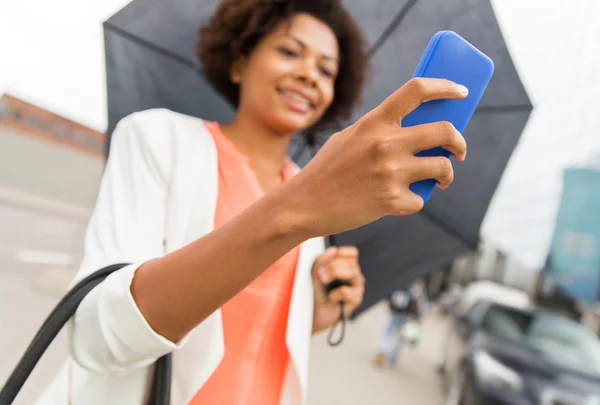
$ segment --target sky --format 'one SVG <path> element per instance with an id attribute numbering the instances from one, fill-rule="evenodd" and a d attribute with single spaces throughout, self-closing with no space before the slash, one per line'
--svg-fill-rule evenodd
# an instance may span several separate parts
<path id="1" fill-rule="evenodd" d="M 600 13 L 600 0 L 492 0 L 504 36 L 525 87 L 534 105 L 534 111 L 493 200 L 481 231 L 483 240 L 505 251 L 526 267 L 539 268 L 545 259 L 552 234 L 562 186 L 562 171 L 565 167 L 585 161 L 595 154 L 600 155 L 600 117 L 598 101 L 600 97 L 600 25 L 596 22 Z M 126 0 L 83 1 L 79 0 L 1 0 L 0 39 L 2 43 L 0 70 L 0 94 L 6 92 L 100 131 L 106 130 L 107 120 L 102 23 L 130 1 Z"/>
<path id="2" fill-rule="evenodd" d="M 102 23 L 129 2 L 129 0 L 0 0 L 0 39 L 2 46 L 0 69 L 0 94 L 6 92 L 97 130 L 102 131 L 106 130 L 106 93 Z"/>
<path id="3" fill-rule="evenodd" d="M 484 240 L 510 254 L 527 267 L 537 268 L 543 265 L 551 240 L 562 191 L 562 170 L 573 165 L 584 165 L 594 157 L 600 156 L 600 75 L 600 25 L 597 21 L 600 15 L 600 2 L 596 0 L 497 0 L 492 2 L 515 64 L 534 106 L 533 112 L 493 199 L 481 231 Z"/>

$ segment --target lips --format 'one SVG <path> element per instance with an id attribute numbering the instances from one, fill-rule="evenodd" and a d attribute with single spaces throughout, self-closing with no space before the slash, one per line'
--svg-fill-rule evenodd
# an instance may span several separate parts
<path id="1" fill-rule="evenodd" d="M 315 108 L 315 104 L 311 97 L 305 93 L 301 91 L 295 89 L 287 88 L 279 88 L 278 91 L 287 107 L 297 112 L 304 113 L 309 112 Z"/>
<path id="2" fill-rule="evenodd" d="M 310 106 L 311 104 L 310 100 L 303 96 L 297 93 L 290 91 L 283 91 L 284 94 L 289 97 L 295 100 L 295 101 L 302 102 Z"/>

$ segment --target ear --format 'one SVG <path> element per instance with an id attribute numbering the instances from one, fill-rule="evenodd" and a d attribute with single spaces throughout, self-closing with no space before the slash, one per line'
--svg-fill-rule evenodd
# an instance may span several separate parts
<path id="1" fill-rule="evenodd" d="M 229 77 L 232 83 L 236 84 L 240 84 L 243 75 L 243 71 L 244 71 L 247 63 L 247 59 L 245 57 L 241 57 L 235 61 L 232 65 L 230 70 Z"/>

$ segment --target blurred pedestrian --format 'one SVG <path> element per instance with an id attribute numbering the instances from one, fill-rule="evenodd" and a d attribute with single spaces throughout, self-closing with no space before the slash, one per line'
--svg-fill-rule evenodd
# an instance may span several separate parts
<path id="1" fill-rule="evenodd" d="M 375 357 L 375 366 L 382 367 L 386 361 L 391 367 L 395 367 L 398 361 L 402 347 L 406 344 L 415 344 L 419 341 L 421 332 L 419 327 L 415 323 L 420 325 L 423 315 L 428 311 L 429 303 L 425 292 L 420 284 L 415 284 L 410 288 L 401 288 L 394 291 L 388 299 L 389 307 L 389 313 L 387 323 L 384 329 L 379 345 L 378 352 Z"/>

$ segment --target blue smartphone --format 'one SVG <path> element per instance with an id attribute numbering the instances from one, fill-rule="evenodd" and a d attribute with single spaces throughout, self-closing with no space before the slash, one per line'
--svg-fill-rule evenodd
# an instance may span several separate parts
<path id="1" fill-rule="evenodd" d="M 476 108 L 493 74 L 494 68 L 493 61 L 487 56 L 453 31 L 440 31 L 432 37 L 412 77 L 423 77 L 447 79 L 467 87 L 469 91 L 468 97 L 461 100 L 436 100 L 422 104 L 402 120 L 402 126 L 406 127 L 441 121 L 450 121 L 462 135 Z M 428 201 L 436 184 L 435 179 L 428 179 L 411 184 L 409 189 L 423 198 L 424 202 Z M 450 157 L 450 153 L 443 148 L 440 147 L 420 152 L 415 156 L 441 156 Z"/>

